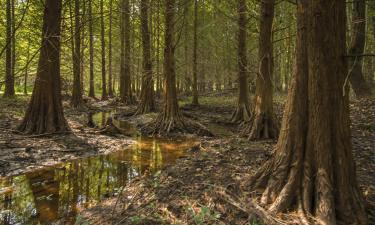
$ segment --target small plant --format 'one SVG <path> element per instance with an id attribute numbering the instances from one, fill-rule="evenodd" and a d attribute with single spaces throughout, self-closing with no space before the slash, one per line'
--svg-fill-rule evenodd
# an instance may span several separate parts
<path id="1" fill-rule="evenodd" d="M 203 225 L 209 222 L 217 221 L 219 219 L 221 215 L 218 213 L 211 211 L 208 207 L 204 206 L 203 205 L 200 209 L 200 210 L 197 214 L 195 211 L 192 207 L 188 208 L 188 211 L 191 215 L 193 220 L 196 225 Z"/>
<path id="2" fill-rule="evenodd" d="M 82 216 L 78 215 L 76 221 L 75 220 L 75 225 L 90 225 L 91 223 L 83 218 Z"/>

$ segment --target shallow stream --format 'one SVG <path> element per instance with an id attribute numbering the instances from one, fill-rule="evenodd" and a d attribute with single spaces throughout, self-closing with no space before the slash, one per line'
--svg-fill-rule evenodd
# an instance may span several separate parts
<path id="1" fill-rule="evenodd" d="M 69 224 L 74 224 L 80 211 L 90 207 L 94 206 L 104 199 L 115 196 L 120 192 L 121 188 L 133 179 L 145 173 L 156 173 L 167 166 L 175 163 L 178 158 L 186 154 L 187 150 L 199 143 L 195 140 L 173 140 L 157 139 L 137 137 L 137 143 L 121 151 L 105 155 L 99 155 L 87 158 L 78 159 L 53 166 L 40 169 L 27 173 L 15 176 L 0 178 L 0 214 L 1 224 L 7 225 L 20 224 L 50 224 L 62 219 Z M 105 120 L 104 115 L 102 115 L 98 118 Z"/>

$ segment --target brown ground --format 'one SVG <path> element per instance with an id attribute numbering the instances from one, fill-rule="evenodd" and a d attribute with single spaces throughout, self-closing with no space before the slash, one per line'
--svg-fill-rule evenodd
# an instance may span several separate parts
<path id="1" fill-rule="evenodd" d="M 242 184 L 253 173 L 271 156 L 275 141 L 255 142 L 250 142 L 236 135 L 239 131 L 237 127 L 226 123 L 232 111 L 232 106 L 228 103 L 233 101 L 232 97 L 207 97 L 201 102 L 205 105 L 198 108 L 184 107 L 184 114 L 205 124 L 217 136 L 213 138 L 202 138 L 201 149 L 193 149 L 186 157 L 180 159 L 176 165 L 167 168 L 159 174 L 151 176 L 147 175 L 140 177 L 128 184 L 118 198 L 109 199 L 98 206 L 82 213 L 83 217 L 77 224 L 120 224 L 255 224 L 291 224 L 295 219 L 293 214 L 272 216 L 268 214 L 252 202 L 257 197 L 256 193 L 249 192 Z M 0 171 L 2 175 L 7 175 L 17 173 L 44 165 L 48 165 L 71 158 L 80 157 L 123 149 L 123 146 L 131 143 L 131 139 L 123 136 L 113 137 L 100 134 L 97 129 L 87 128 L 86 120 L 82 113 L 67 107 L 66 114 L 74 134 L 65 136 L 59 135 L 43 137 L 24 136 L 12 133 L 19 121 L 26 103 L 26 99 L 22 98 L 15 101 L 0 100 Z M 375 224 L 374 210 L 375 204 L 375 100 L 352 101 L 353 141 L 354 153 L 357 164 L 358 179 L 369 205 L 370 224 Z M 275 109 L 280 120 L 282 112 L 282 104 L 278 103 Z M 96 109 L 112 108 L 108 104 L 97 104 L 92 107 Z"/>
<path id="2" fill-rule="evenodd" d="M 177 164 L 168 168 L 157 176 L 145 176 L 134 181 L 126 186 L 121 197 L 110 199 L 97 207 L 83 213 L 84 217 L 92 224 L 253 224 L 299 224 L 292 212 L 284 215 L 269 215 L 253 202 L 258 196 L 256 193 L 249 192 L 243 185 L 247 178 L 271 156 L 275 142 L 271 141 L 259 142 L 250 142 L 229 132 L 223 132 L 223 118 L 230 118 L 231 108 L 224 106 L 215 106 L 211 105 L 193 109 L 185 107 L 185 113 L 207 125 L 212 129 L 216 129 L 218 137 L 210 139 L 203 139 L 200 151 L 192 151 L 188 156 L 179 160 Z M 357 162 L 358 176 L 359 182 L 369 205 L 369 212 L 370 224 L 375 224 L 375 153 L 375 100 L 356 101 L 351 104 L 353 125 L 353 142 L 355 158 Z M 282 111 L 282 104 L 277 104 L 277 111 L 280 119 Z M 234 133 L 238 132 L 234 126 L 226 128 Z M 220 127 L 212 122 L 220 122 Z"/>
<path id="3" fill-rule="evenodd" d="M 86 115 L 88 111 L 108 110 L 112 108 L 110 102 L 106 102 L 98 104 L 90 105 L 90 109 L 74 110 L 69 107 L 67 102 L 64 102 L 66 117 L 70 126 L 72 129 L 72 133 L 67 135 L 22 135 L 17 133 L 16 129 L 21 120 L 27 105 L 28 98 L 24 97 L 18 97 L 14 99 L 7 99 L 0 98 L 0 176 L 6 176 L 19 174 L 39 167 L 48 166 L 76 158 L 107 153 L 120 150 L 133 142 L 132 138 L 121 135 L 112 136 L 102 135 L 98 129 L 90 128 L 86 125 L 87 121 Z"/>

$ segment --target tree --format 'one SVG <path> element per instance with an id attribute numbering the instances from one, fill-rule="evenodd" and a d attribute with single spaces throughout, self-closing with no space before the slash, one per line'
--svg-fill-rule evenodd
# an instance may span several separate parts
<path id="1" fill-rule="evenodd" d="M 75 21 L 74 24 L 74 33 L 72 33 L 72 43 L 74 47 L 72 48 L 73 50 L 73 76 L 74 74 L 73 84 L 72 99 L 71 103 L 73 107 L 80 107 L 83 102 L 82 96 L 81 77 L 81 32 L 80 11 L 80 7 L 79 0 L 74 0 L 75 5 L 74 8 Z M 73 27 L 73 22 L 72 25 Z"/>
<path id="2" fill-rule="evenodd" d="M 251 111 L 249 99 L 248 88 L 248 83 L 247 60 L 247 48 L 246 44 L 247 30 L 247 13 L 246 0 L 238 0 L 237 8 L 238 18 L 238 78 L 238 83 L 239 89 L 238 104 L 236 109 L 232 115 L 231 121 L 235 123 L 240 122 L 245 122 L 250 120 L 251 116 Z"/>
<path id="3" fill-rule="evenodd" d="M 297 22 L 298 26 L 297 37 L 296 68 L 283 117 L 281 133 L 273 157 L 251 178 L 249 186 L 263 190 L 262 203 L 269 206 L 269 210 L 275 213 L 294 209 L 298 209 L 303 224 L 312 223 L 309 216 L 315 216 L 319 224 L 366 224 L 366 215 L 363 199 L 357 184 L 355 166 L 352 154 L 349 113 L 348 87 L 345 83 L 348 65 L 344 57 L 346 53 L 346 15 L 345 0 L 320 1 L 298 0 Z"/>
<path id="4" fill-rule="evenodd" d="M 89 13 L 88 11 L 89 27 L 89 53 L 90 57 L 89 62 L 90 67 L 89 84 L 89 97 L 95 98 L 95 86 L 94 67 L 94 44 L 93 29 L 93 25 L 92 6 L 92 0 L 89 0 L 88 3 Z"/>
<path id="5" fill-rule="evenodd" d="M 367 97 L 371 96 L 371 90 L 364 77 L 362 68 L 363 66 L 363 58 L 361 55 L 364 53 L 366 40 L 366 0 L 354 0 L 353 3 L 352 29 L 353 30 L 349 50 L 349 55 L 355 57 L 350 57 L 349 70 L 349 79 L 352 87 L 355 93 L 358 98 Z"/>
<path id="6" fill-rule="evenodd" d="M 130 52 L 131 48 L 130 41 L 130 5 L 129 0 L 121 0 L 121 19 L 120 26 L 121 34 L 120 32 L 121 46 L 121 52 L 120 85 L 120 93 L 121 101 L 128 104 L 132 104 L 134 101 L 132 93 L 131 84 L 131 75 L 130 70 L 131 66 L 131 59 Z"/>
<path id="7" fill-rule="evenodd" d="M 175 56 L 174 29 L 176 4 L 175 0 L 164 0 L 165 8 L 165 21 L 164 44 L 164 64 L 165 84 L 164 105 L 162 113 L 158 117 L 151 125 L 152 131 L 150 132 L 154 134 L 165 135 L 174 132 L 179 132 L 198 133 L 206 135 L 210 135 L 206 128 L 200 124 L 189 120 L 181 115 L 178 104 L 176 83 Z"/>
<path id="8" fill-rule="evenodd" d="M 14 1 L 12 0 L 7 0 L 6 3 L 6 65 L 5 80 L 5 84 L 4 97 L 10 97 L 15 95 L 14 84 L 14 73 L 13 71 L 14 67 L 12 64 L 14 63 L 13 56 L 13 43 L 14 39 L 13 37 L 15 33 L 12 29 L 13 27 L 12 14 L 15 15 L 11 12 L 14 10 Z"/>
<path id="9" fill-rule="evenodd" d="M 198 54 L 197 56 L 198 42 L 198 1 L 196 0 L 194 0 L 194 38 L 193 57 L 193 81 L 192 88 L 193 96 L 192 105 L 199 105 L 198 96 L 198 80 L 197 76 L 198 72 L 197 68 Z"/>
<path id="10" fill-rule="evenodd" d="M 149 22 L 148 18 L 149 10 L 149 6 L 150 2 L 147 0 L 141 0 L 140 12 L 141 14 L 141 33 L 142 37 L 143 57 L 143 69 L 142 84 L 142 88 L 140 96 L 140 102 L 138 106 L 136 114 L 143 114 L 151 112 L 155 110 L 154 89 L 154 84 L 152 74 L 151 48 L 151 39 L 149 27 L 148 28 Z"/>
<path id="11" fill-rule="evenodd" d="M 101 67 L 102 75 L 102 100 L 107 100 L 108 98 L 107 92 L 106 77 L 106 63 L 105 38 L 105 32 L 104 13 L 104 0 L 100 0 L 100 16 L 101 22 L 100 20 L 101 28 L 101 57 L 102 69 Z"/>
<path id="12" fill-rule="evenodd" d="M 112 32 L 113 14 L 113 0 L 110 0 L 109 7 L 109 35 L 108 40 L 109 38 L 108 49 L 109 47 L 108 59 L 109 63 L 108 64 L 109 75 L 108 80 L 108 95 L 111 97 L 113 97 L 113 79 L 112 60 L 112 47 L 113 49 L 112 42 Z"/>
<path id="13" fill-rule="evenodd" d="M 273 62 L 272 29 L 274 14 L 274 8 L 275 0 L 264 0 L 261 4 L 260 34 L 259 39 L 259 72 L 256 79 L 256 90 L 254 102 L 254 110 L 252 119 L 249 125 L 245 130 L 245 133 L 249 134 L 249 139 L 252 140 L 260 139 L 277 138 L 278 134 L 278 127 L 273 110 L 273 90 L 272 86 Z"/>
<path id="14" fill-rule="evenodd" d="M 32 96 L 24 118 L 19 128 L 20 132 L 39 134 L 45 133 L 66 132 L 70 130 L 70 129 L 64 117 L 63 109 L 61 100 L 60 61 L 60 36 L 61 14 L 62 0 L 46 0 L 45 5 L 43 21 L 42 38 L 37 75 Z"/>

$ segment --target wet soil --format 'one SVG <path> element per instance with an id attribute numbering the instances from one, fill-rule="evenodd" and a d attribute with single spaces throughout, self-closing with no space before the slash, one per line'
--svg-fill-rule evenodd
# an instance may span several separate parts
<path id="1" fill-rule="evenodd" d="M 201 147 L 185 157 L 178 160 L 176 164 L 167 168 L 157 176 L 148 176 L 137 179 L 126 185 L 123 195 L 111 199 L 89 210 L 83 212 L 84 221 L 93 224 L 255 224 L 298 224 L 298 219 L 294 213 L 275 215 L 270 215 L 254 202 L 259 197 L 256 193 L 250 192 L 243 183 L 271 156 L 276 141 L 250 142 L 235 135 L 239 133 L 238 127 L 225 123 L 230 117 L 232 110 L 230 106 L 220 106 L 216 104 L 197 107 L 184 106 L 185 114 L 208 126 L 219 127 L 216 138 L 202 139 Z M 353 145 L 354 156 L 357 164 L 357 171 L 359 183 L 367 202 L 369 215 L 369 224 L 375 224 L 375 105 L 375 100 L 352 101 L 351 110 Z M 283 105 L 280 101 L 275 107 L 280 121 L 282 113 Z M 227 132 L 221 133 L 222 129 Z"/>
<path id="2" fill-rule="evenodd" d="M 285 215 L 270 216 L 253 202 L 258 197 L 256 193 L 250 192 L 243 185 L 245 180 L 252 174 L 271 156 L 275 141 L 251 142 L 237 136 L 239 129 L 237 125 L 227 123 L 233 110 L 234 95 L 222 96 L 203 97 L 200 107 L 193 107 L 183 103 L 183 112 L 185 116 L 198 121 L 207 127 L 214 133 L 215 137 L 200 138 L 201 145 L 191 149 L 173 165 L 169 165 L 160 173 L 146 173 L 126 183 L 122 192 L 117 196 L 107 199 L 98 205 L 82 212 L 76 219 L 75 224 L 263 224 L 275 219 L 277 224 L 292 224 L 295 219 L 292 213 Z M 101 133 L 97 127 L 91 128 L 87 126 L 86 112 L 111 111 L 115 108 L 123 112 L 127 112 L 135 109 L 109 102 L 89 104 L 88 108 L 81 111 L 70 109 L 66 103 L 66 116 L 73 130 L 71 135 L 55 135 L 39 137 L 20 135 L 12 132 L 21 119 L 26 103 L 25 98 L 6 102 L 0 99 L 0 172 L 2 176 L 21 173 L 72 159 L 119 151 L 134 143 L 134 138 L 120 134 L 108 135 Z M 358 180 L 368 203 L 370 223 L 375 223 L 375 100 L 351 101 L 353 150 L 357 166 Z M 284 97 L 278 97 L 275 107 L 279 121 L 281 121 Z M 54 224 L 65 224 L 64 219 Z M 143 121 L 150 118 L 146 117 L 137 119 Z"/>

